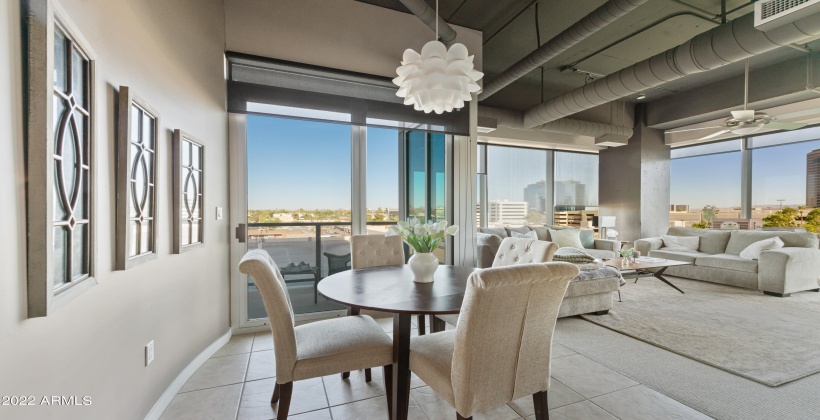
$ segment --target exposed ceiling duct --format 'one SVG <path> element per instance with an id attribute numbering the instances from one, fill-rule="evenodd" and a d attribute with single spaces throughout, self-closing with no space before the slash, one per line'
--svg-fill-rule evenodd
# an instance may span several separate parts
<path id="1" fill-rule="evenodd" d="M 423 0 L 399 0 L 409 11 L 415 15 L 432 30 L 436 31 L 436 21 L 438 21 L 438 32 L 440 40 L 449 47 L 454 41 L 457 35 L 456 31 L 440 17 L 437 15 L 436 11 L 432 8 Z"/>
<path id="2" fill-rule="evenodd" d="M 629 127 L 615 125 L 568 118 L 559 119 L 534 128 L 534 130 L 593 137 L 597 138 L 605 136 L 612 136 L 623 137 L 624 143 L 633 133 L 633 129 Z M 498 126 L 508 127 L 515 129 L 525 129 L 523 122 L 523 113 L 518 111 L 484 106 L 478 106 L 478 116 L 484 118 L 489 118 L 495 120 Z"/>
<path id="3" fill-rule="evenodd" d="M 789 44 L 803 42 L 820 35 L 820 14 L 809 16 L 784 26 L 764 32 L 754 29 L 754 14 L 747 14 L 694 37 L 686 43 L 633 65 L 560 96 L 547 101 L 525 112 L 523 123 L 525 128 L 534 128 L 579 112 L 656 87 L 692 74 L 704 72 L 785 46 Z"/>
<path id="4" fill-rule="evenodd" d="M 610 0 L 577 22 L 501 73 L 491 81 L 486 84 L 483 91 L 479 95 L 479 100 L 483 100 L 488 98 L 505 87 L 531 72 L 584 39 L 590 36 L 648 1 L 649 0 Z M 406 0 L 401 0 L 404 4 Z"/>

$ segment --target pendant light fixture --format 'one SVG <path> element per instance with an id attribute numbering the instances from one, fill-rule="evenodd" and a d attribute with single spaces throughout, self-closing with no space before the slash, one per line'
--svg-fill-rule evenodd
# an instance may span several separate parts
<path id="1" fill-rule="evenodd" d="M 397 70 L 398 77 L 392 80 L 398 87 L 397 96 L 405 98 L 404 103 L 426 113 L 434 112 L 438 114 L 462 108 L 465 102 L 471 100 L 471 93 L 479 91 L 480 87 L 476 82 L 483 77 L 483 73 L 475 70 L 473 62 L 474 56 L 469 56 L 466 46 L 460 43 L 453 44 L 449 50 L 438 38 L 438 0 L 436 0 L 436 39 L 425 44 L 419 53 L 411 49 L 405 50 L 401 65 Z"/>

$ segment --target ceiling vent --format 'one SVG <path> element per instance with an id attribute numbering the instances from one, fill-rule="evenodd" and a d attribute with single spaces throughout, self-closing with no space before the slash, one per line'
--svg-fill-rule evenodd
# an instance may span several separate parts
<path id="1" fill-rule="evenodd" d="M 755 3 L 754 20 L 754 25 L 756 29 L 763 31 L 768 31 L 785 25 L 807 16 L 820 12 L 820 0 L 771 0 L 767 1 L 759 1 Z"/>

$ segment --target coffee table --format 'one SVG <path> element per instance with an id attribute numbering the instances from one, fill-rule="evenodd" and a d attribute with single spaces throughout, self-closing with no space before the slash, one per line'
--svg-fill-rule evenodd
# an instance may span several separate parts
<path id="1" fill-rule="evenodd" d="M 622 264 L 622 258 L 615 258 L 603 261 L 604 264 L 617 268 L 625 279 L 634 279 L 636 283 L 639 278 L 651 275 L 665 283 L 681 293 L 685 293 L 665 278 L 662 274 L 670 267 L 688 265 L 692 265 L 691 262 L 680 261 L 650 257 L 639 257 L 633 262 L 626 264 Z M 658 269 L 655 271 L 648 271 L 651 269 Z"/>

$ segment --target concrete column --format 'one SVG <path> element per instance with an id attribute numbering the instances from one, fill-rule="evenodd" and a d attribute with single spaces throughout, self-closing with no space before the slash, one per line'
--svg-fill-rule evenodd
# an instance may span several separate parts
<path id="1" fill-rule="evenodd" d="M 619 233 L 618 239 L 624 241 L 633 241 L 641 238 L 658 236 L 665 233 L 669 224 L 670 186 L 670 147 L 664 144 L 663 130 L 653 129 L 646 126 L 646 106 L 640 103 L 635 110 L 635 123 L 634 133 L 626 146 L 609 148 L 599 153 L 599 216 L 616 216 L 616 229 Z"/>

